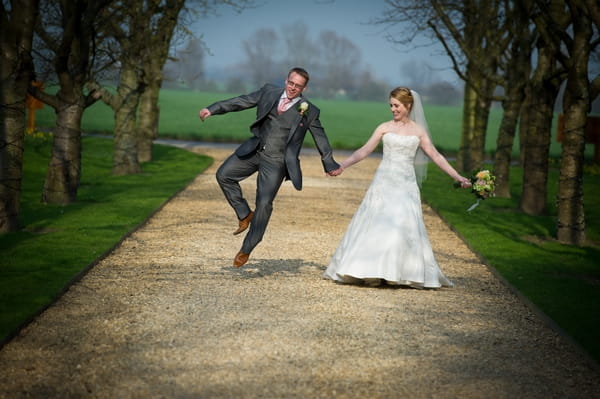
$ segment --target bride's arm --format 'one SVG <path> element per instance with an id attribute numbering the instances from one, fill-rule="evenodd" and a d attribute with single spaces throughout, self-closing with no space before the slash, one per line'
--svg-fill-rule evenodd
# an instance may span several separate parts
<path id="1" fill-rule="evenodd" d="M 375 130 L 367 142 L 360 148 L 355 151 L 347 158 L 343 160 L 340 164 L 342 170 L 347 168 L 352 165 L 359 162 L 365 158 L 375 150 L 381 139 L 384 133 L 384 130 L 380 124 Z"/>
<path id="2" fill-rule="evenodd" d="M 443 171 L 456 181 L 460 183 L 462 188 L 470 187 L 470 180 L 460 175 L 437 150 L 431 141 L 427 133 L 423 130 L 420 135 L 420 145 L 423 150 L 434 163 Z"/>

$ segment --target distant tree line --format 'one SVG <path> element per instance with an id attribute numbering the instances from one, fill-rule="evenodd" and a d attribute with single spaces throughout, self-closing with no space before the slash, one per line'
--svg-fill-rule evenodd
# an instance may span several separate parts
<path id="1" fill-rule="evenodd" d="M 206 50 L 203 42 L 197 38 L 192 38 L 165 64 L 165 87 L 204 90 L 225 90 L 229 92 L 242 92 L 256 89 L 266 82 L 271 82 L 276 77 L 281 80 L 281 71 L 287 70 L 292 66 L 302 66 L 311 73 L 310 96 L 329 99 L 367 100 L 384 101 L 391 89 L 389 84 L 379 79 L 364 65 L 360 48 L 350 40 L 330 30 L 320 31 L 313 40 L 308 27 L 304 22 L 296 22 L 291 25 L 283 26 L 279 33 L 271 28 L 259 28 L 248 38 L 240 42 L 245 60 L 234 68 L 237 73 L 227 77 L 224 85 L 207 78 L 204 66 Z M 460 102 L 460 92 L 448 82 L 432 81 L 431 68 L 421 65 L 431 72 L 422 79 L 415 79 L 415 70 L 399 68 L 399 81 L 414 82 L 413 86 L 428 98 L 428 103 L 439 104 L 456 104 Z"/>

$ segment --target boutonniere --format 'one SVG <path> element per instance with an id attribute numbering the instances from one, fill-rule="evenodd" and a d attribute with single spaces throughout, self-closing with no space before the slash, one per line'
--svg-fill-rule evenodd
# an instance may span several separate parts
<path id="1" fill-rule="evenodd" d="M 308 110 L 309 106 L 309 104 L 305 101 L 304 101 L 300 103 L 297 109 L 300 114 L 303 115 Z"/>

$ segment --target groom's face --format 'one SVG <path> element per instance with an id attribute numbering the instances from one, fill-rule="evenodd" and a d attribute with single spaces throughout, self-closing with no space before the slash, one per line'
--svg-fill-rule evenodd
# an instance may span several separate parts
<path id="1" fill-rule="evenodd" d="M 306 79 L 300 75 L 294 72 L 292 72 L 287 78 L 285 87 L 287 98 L 292 99 L 298 96 L 305 90 L 306 86 Z"/>

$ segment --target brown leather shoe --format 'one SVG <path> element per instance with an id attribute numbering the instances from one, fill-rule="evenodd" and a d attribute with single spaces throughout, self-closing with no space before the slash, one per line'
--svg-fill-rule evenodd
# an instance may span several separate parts
<path id="1" fill-rule="evenodd" d="M 249 254 L 247 254 L 241 251 L 239 251 L 235 257 L 234 259 L 233 266 L 237 268 L 241 267 L 242 266 L 247 262 L 249 258 Z"/>
<path id="2" fill-rule="evenodd" d="M 233 232 L 233 235 L 237 235 L 246 230 L 248 227 L 253 217 L 254 213 L 255 212 L 250 211 L 250 213 L 243 219 L 239 220 L 239 226 L 237 230 Z"/>

